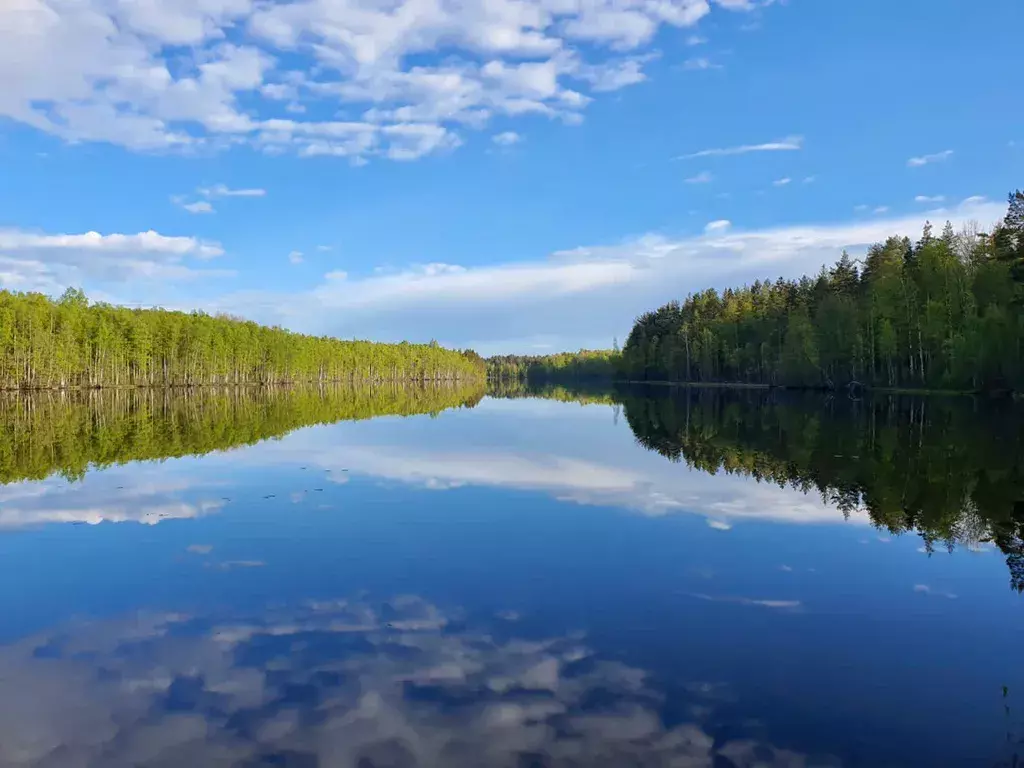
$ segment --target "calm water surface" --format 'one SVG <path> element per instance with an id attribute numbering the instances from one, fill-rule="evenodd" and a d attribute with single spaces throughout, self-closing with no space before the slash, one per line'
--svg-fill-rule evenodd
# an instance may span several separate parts
<path id="1" fill-rule="evenodd" d="M 0 461 L 0 766 L 613 766 L 1012 765 L 1024 731 L 1021 535 L 1024 525 L 1020 414 L 1012 407 L 946 400 L 787 399 L 766 393 L 629 392 L 481 398 L 480 392 L 383 390 L 336 392 L 9 398 L 0 403 L 5 439 Z"/>

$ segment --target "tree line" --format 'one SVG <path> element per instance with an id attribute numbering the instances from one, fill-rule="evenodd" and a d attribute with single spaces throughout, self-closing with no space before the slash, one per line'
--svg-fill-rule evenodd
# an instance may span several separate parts
<path id="1" fill-rule="evenodd" d="M 606 350 L 588 350 L 582 349 L 577 352 L 569 352 L 546 355 L 509 355 L 493 356 L 486 359 L 487 378 L 494 380 L 522 380 L 536 383 L 611 380 L 616 376 L 619 353 L 618 349 Z"/>
<path id="2" fill-rule="evenodd" d="M 618 402 L 616 393 L 606 382 L 598 380 L 587 380 L 573 384 L 561 384 L 548 381 L 541 383 L 531 384 L 524 378 L 488 379 L 486 393 L 488 397 L 499 399 L 528 399 L 535 398 L 584 405 L 599 404 L 617 406 Z"/>
<path id="3" fill-rule="evenodd" d="M 151 309 L 134 309 L 89 301 L 81 290 L 69 289 L 56 301 L 42 294 L 0 291 L 0 389 L 39 389 L 85 387 L 235 385 L 309 382 L 483 379 L 486 374 L 483 360 L 472 350 L 458 352 L 431 344 L 388 344 L 304 335 L 227 316 Z"/>
<path id="4" fill-rule="evenodd" d="M 906 237 L 893 237 L 870 248 L 864 260 L 854 260 L 845 252 L 834 266 L 798 280 L 759 281 L 739 289 L 705 290 L 638 317 L 623 348 L 621 376 L 635 381 L 740 382 L 785 386 L 835 388 L 857 382 L 868 386 L 973 390 L 1024 390 L 1024 191 L 1010 194 L 1007 216 L 986 233 L 971 225 L 956 233 L 949 222 L 937 237 L 928 223 L 916 244 Z"/>
<path id="5" fill-rule="evenodd" d="M 679 388 L 654 394 L 624 387 L 619 393 L 627 421 L 640 446 L 709 474 L 724 472 L 817 494 L 846 515 L 865 511 L 875 526 L 896 535 L 916 531 L 923 539 L 927 550 L 996 546 L 1006 558 L 1013 589 L 1024 592 L 1024 408 L 958 398 L 927 398 L 891 394 L 858 399 L 764 389 Z"/>
<path id="6" fill-rule="evenodd" d="M 474 407 L 485 394 L 482 379 L 463 382 L 386 383 L 355 386 L 346 384 L 300 387 L 209 387 L 190 389 L 142 388 L 0 393 L 0 484 L 26 480 L 40 480 L 57 473 L 70 481 L 80 479 L 88 470 L 135 461 L 192 456 L 247 445 L 282 436 L 301 427 L 389 415 L 437 414 L 449 408 Z"/>

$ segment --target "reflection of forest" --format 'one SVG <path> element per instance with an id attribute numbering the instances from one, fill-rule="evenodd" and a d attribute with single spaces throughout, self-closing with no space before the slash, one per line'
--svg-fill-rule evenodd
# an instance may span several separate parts
<path id="1" fill-rule="evenodd" d="M 1005 401 L 997 404 L 961 398 L 882 396 L 856 400 L 760 390 L 643 388 L 620 391 L 626 418 L 640 445 L 712 475 L 721 470 L 807 491 L 815 490 L 847 514 L 856 509 L 866 510 L 876 525 L 895 534 L 917 531 L 928 548 L 978 547 L 993 542 L 1006 556 L 1013 588 L 1024 592 L 1024 409 Z"/>
<path id="2" fill-rule="evenodd" d="M 12 394 L 0 397 L 0 483 L 43 478 L 55 473 L 74 479 L 82 476 L 87 469 L 131 461 L 198 455 L 280 437 L 300 427 L 389 415 L 435 414 L 452 407 L 474 407 L 483 395 L 482 382 L 463 384 L 385 384 L 372 386 L 209 388 L 189 390 L 140 389 Z"/>
<path id="3" fill-rule="evenodd" d="M 553 384 L 532 385 L 522 378 L 512 378 L 508 379 L 493 379 L 488 381 L 487 396 L 504 399 L 537 398 L 584 404 L 604 404 L 611 405 L 618 402 L 617 393 L 604 383 L 580 384 L 568 386 Z"/>

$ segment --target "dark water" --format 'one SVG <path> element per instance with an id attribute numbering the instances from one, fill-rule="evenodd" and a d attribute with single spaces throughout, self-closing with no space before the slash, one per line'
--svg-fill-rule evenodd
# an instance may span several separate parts
<path id="1" fill-rule="evenodd" d="M 1024 730 L 1022 535 L 1024 531 L 1024 418 L 1012 405 L 936 398 L 803 398 L 753 391 L 545 392 L 546 397 L 490 397 L 469 389 L 367 390 L 7 398 L 0 409 L 0 766 L 613 766 L 1012 765 Z"/>

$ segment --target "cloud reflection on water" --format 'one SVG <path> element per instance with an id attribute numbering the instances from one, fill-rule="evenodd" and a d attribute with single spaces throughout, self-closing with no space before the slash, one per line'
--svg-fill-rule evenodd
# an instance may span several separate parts
<path id="1" fill-rule="evenodd" d="M 217 512 L 225 505 L 224 489 L 253 470 L 260 473 L 262 481 L 301 469 L 304 485 L 309 483 L 306 471 L 318 470 L 324 477 L 317 483 L 345 484 L 352 475 L 434 491 L 473 487 L 543 493 L 558 500 L 589 506 L 617 507 L 649 516 L 689 513 L 705 516 L 710 526 L 724 531 L 745 520 L 795 524 L 831 524 L 847 522 L 835 506 L 814 495 L 734 475 L 711 475 L 670 462 L 635 445 L 625 424 L 615 424 L 610 406 L 524 400 L 512 401 L 486 400 L 472 412 L 443 414 L 436 419 L 375 419 L 300 430 L 281 439 L 204 457 L 116 467 L 87 475 L 72 485 L 58 478 L 0 488 L 0 529 L 60 522 L 138 522 L 152 525 L 166 519 L 189 519 Z M 287 478 L 291 486 L 278 493 L 294 503 L 303 503 L 316 488 L 295 489 L 294 478 Z M 868 523 L 866 515 L 854 512 L 849 522 Z M 206 498 L 181 499 L 185 492 Z"/>
<path id="2" fill-rule="evenodd" d="M 722 685 L 690 684 L 689 715 L 667 724 L 663 715 L 666 696 L 641 669 L 596 657 L 577 636 L 542 639 L 498 638 L 419 598 L 406 595 L 381 604 L 341 600 L 272 609 L 254 619 L 229 622 L 213 617 L 160 614 L 81 624 L 26 639 L 0 650 L 0 763 L 7 766 L 56 766 L 307 765 L 395 768 L 407 766 L 713 766 L 724 757 L 737 766 L 791 766 L 836 764 L 774 747 L 753 735 L 715 740 L 706 724 L 724 697 Z"/>

